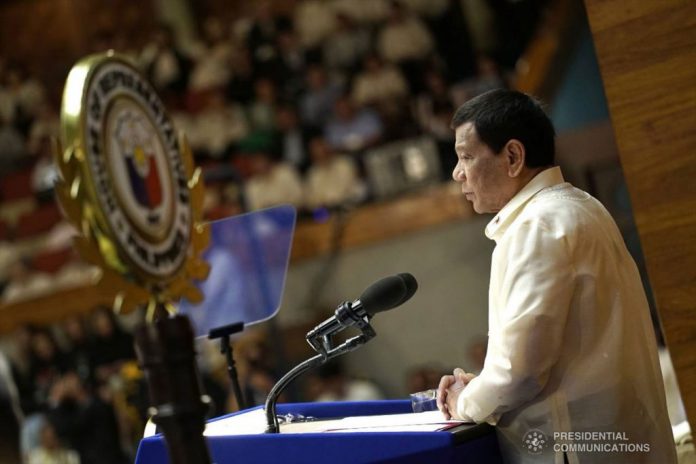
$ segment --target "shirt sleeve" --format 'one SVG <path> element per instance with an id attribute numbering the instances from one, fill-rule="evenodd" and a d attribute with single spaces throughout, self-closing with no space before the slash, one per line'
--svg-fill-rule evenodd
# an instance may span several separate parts
<path id="1" fill-rule="evenodd" d="M 491 303 L 491 310 L 497 312 L 491 321 L 487 355 L 481 374 L 469 383 L 458 399 L 457 413 L 464 418 L 495 423 L 500 414 L 515 408 L 532 399 L 544 388 L 552 367 L 558 359 L 574 286 L 574 271 L 565 235 L 538 218 L 533 218 L 508 231 L 500 242 L 493 261 L 491 295 L 496 301 Z"/>

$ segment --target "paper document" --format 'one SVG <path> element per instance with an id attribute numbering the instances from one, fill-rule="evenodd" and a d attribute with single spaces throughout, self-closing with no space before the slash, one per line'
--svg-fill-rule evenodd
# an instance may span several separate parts
<path id="1" fill-rule="evenodd" d="M 446 420 L 438 410 L 419 413 L 396 414 L 367 416 L 356 416 L 333 420 L 321 420 L 310 422 L 288 424 L 281 427 L 281 433 L 335 432 L 395 432 L 412 431 L 416 432 L 445 430 L 465 422 L 457 420 Z"/>
<path id="2" fill-rule="evenodd" d="M 281 424 L 280 433 L 289 433 L 358 432 L 420 432 L 445 430 L 465 422 L 457 420 L 446 420 L 438 410 L 419 413 L 415 413 L 349 417 L 337 419 L 319 420 Z M 257 409 L 252 411 L 211 422 L 206 425 L 204 436 L 222 436 L 260 434 L 264 433 L 266 428 L 266 417 L 263 409 Z"/>

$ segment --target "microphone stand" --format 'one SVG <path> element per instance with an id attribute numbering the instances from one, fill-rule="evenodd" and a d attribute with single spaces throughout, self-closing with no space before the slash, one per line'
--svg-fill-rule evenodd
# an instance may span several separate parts
<path id="1" fill-rule="evenodd" d="M 309 370 L 323 364 L 329 360 L 352 351 L 363 345 L 376 336 L 376 333 L 369 323 L 367 316 L 358 322 L 358 326 L 362 333 L 346 341 L 340 345 L 334 348 L 331 347 L 331 333 L 320 337 L 312 337 L 308 335 L 307 340 L 312 347 L 318 354 L 304 361 L 291 370 L 280 379 L 274 386 L 268 396 L 265 403 L 265 410 L 267 422 L 267 426 L 266 433 L 279 433 L 280 426 L 276 412 L 276 404 L 278 398 L 287 385 L 300 375 Z"/>

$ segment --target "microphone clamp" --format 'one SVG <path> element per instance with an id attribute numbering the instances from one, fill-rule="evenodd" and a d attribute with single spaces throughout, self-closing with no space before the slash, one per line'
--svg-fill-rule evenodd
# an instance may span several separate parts
<path id="1" fill-rule="evenodd" d="M 333 350 L 331 337 L 340 330 L 352 326 L 356 326 L 362 333 L 361 339 L 366 341 L 377 335 L 369 323 L 370 316 L 364 309 L 359 300 L 355 302 L 344 302 L 339 305 L 335 311 L 334 317 L 308 332 L 306 336 L 306 340 L 315 351 L 324 356 L 331 355 Z"/>

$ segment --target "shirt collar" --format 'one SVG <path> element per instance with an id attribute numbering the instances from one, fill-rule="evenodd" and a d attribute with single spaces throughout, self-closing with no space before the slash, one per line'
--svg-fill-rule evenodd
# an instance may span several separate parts
<path id="1" fill-rule="evenodd" d="M 507 229 L 507 225 L 518 215 L 524 205 L 541 190 L 563 183 L 564 179 L 560 169 L 561 168 L 556 166 L 542 171 L 535 176 L 506 204 L 486 226 L 485 233 L 488 238 L 495 240 Z"/>

